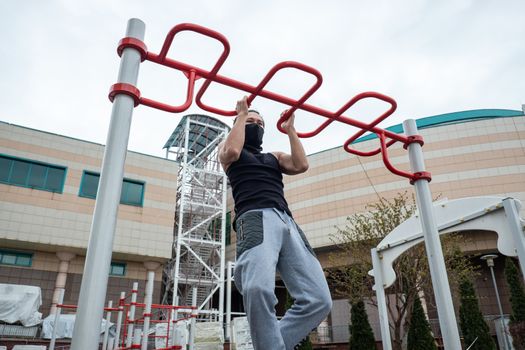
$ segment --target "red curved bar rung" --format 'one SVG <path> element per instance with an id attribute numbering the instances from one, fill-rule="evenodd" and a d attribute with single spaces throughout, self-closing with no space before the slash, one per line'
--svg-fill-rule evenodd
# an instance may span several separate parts
<path id="1" fill-rule="evenodd" d="M 384 133 L 377 133 L 378 137 L 380 141 L 381 147 L 380 145 L 383 162 L 388 170 L 394 174 L 413 180 L 414 174 L 412 173 L 401 170 L 398 169 L 393 166 L 388 158 L 388 153 L 387 148 L 388 146 L 385 140 L 385 136 Z M 390 145 L 392 144 L 391 142 Z"/>
<path id="2" fill-rule="evenodd" d="M 321 73 L 317 69 L 298 62 L 290 61 L 285 61 L 275 65 L 270 70 L 256 87 L 254 92 L 248 97 L 248 102 L 251 103 L 255 97 L 259 95 L 264 88 L 275 75 L 279 71 L 286 68 L 293 68 L 311 74 L 316 78 L 316 82 L 310 87 L 302 97 L 297 100 L 292 104 L 290 109 L 283 113 L 277 122 L 277 129 L 285 134 L 285 130 L 282 128 L 281 124 L 285 121 L 301 106 L 308 100 L 308 98 L 314 94 L 322 84 L 323 80 Z M 300 135 L 302 133 L 298 133 L 299 137 L 305 137 Z"/>
<path id="3" fill-rule="evenodd" d="M 193 97 L 193 91 L 195 79 L 204 76 L 196 73 L 201 70 L 195 67 L 187 69 L 182 69 L 176 66 L 182 65 L 187 67 L 191 67 L 180 62 L 167 58 L 167 54 L 177 33 L 184 31 L 193 31 L 217 40 L 222 43 L 224 49 L 211 71 L 204 75 L 206 79 L 196 95 L 196 102 L 199 107 L 212 113 L 221 114 L 235 115 L 235 111 L 224 111 L 208 106 L 201 102 L 201 97 L 215 77 L 229 55 L 230 47 L 228 40 L 222 34 L 207 28 L 193 24 L 187 23 L 183 23 L 172 28 L 167 35 L 162 48 L 158 55 L 148 52 L 146 59 L 156 63 L 166 65 L 183 71 L 184 73 L 189 72 L 189 80 L 186 103 L 174 109 L 170 109 L 167 105 L 151 100 L 147 99 L 147 105 L 151 107 L 160 109 L 171 112 L 182 112 L 190 107 Z M 191 81 L 191 74 L 193 71 L 193 81 Z"/>
<path id="4" fill-rule="evenodd" d="M 178 113 L 182 112 L 186 110 L 191 106 L 193 98 L 194 87 L 196 78 L 196 74 L 193 70 L 189 72 L 188 81 L 187 95 L 185 103 L 179 106 L 174 106 L 158 102 L 141 96 L 139 100 L 141 104 L 154 108 L 166 111 L 172 113 Z"/>
<path id="5" fill-rule="evenodd" d="M 380 152 L 380 148 L 370 152 L 363 152 L 355 150 L 349 147 L 355 140 L 362 136 L 365 132 L 370 131 L 375 127 L 381 122 L 388 117 L 395 111 L 397 107 L 397 103 L 391 98 L 385 95 L 374 93 L 368 92 L 366 93 L 359 94 L 342 107 L 346 110 L 352 106 L 357 102 L 362 99 L 367 98 L 374 98 L 379 99 L 390 104 L 390 108 L 373 121 L 349 138 L 344 144 L 344 148 L 347 152 L 358 155 L 365 156 L 371 156 L 376 154 Z M 389 147 L 393 142 L 388 145 Z"/>

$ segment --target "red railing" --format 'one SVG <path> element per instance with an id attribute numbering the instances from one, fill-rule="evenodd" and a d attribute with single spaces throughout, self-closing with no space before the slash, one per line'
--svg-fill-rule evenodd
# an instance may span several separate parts
<path id="1" fill-rule="evenodd" d="M 143 61 L 147 60 L 183 72 L 188 80 L 186 99 L 181 105 L 172 105 L 160 102 L 141 96 L 140 91 L 133 85 L 122 83 L 114 84 L 111 88 L 109 96 L 112 101 L 115 95 L 119 93 L 130 95 L 135 99 L 135 105 L 140 104 L 173 113 L 179 113 L 188 109 L 193 101 L 196 81 L 201 78 L 205 80 L 195 95 L 195 102 L 202 109 L 208 112 L 225 116 L 236 116 L 235 110 L 225 110 L 205 104 L 202 100 L 203 96 L 212 82 L 243 91 L 249 94 L 248 103 L 258 96 L 284 104 L 290 107 L 277 121 L 277 128 L 284 133 L 281 125 L 297 110 L 303 110 L 327 118 L 324 122 L 315 129 L 310 131 L 298 131 L 298 137 L 305 138 L 316 136 L 328 126 L 335 121 L 350 125 L 360 129 L 343 143 L 345 151 L 360 156 L 371 156 L 381 153 L 384 164 L 394 174 L 408 178 L 411 182 L 423 178 L 430 180 L 430 173 L 426 172 L 418 173 L 412 173 L 395 168 L 388 159 L 387 148 L 397 142 L 402 143 L 405 148 L 411 143 L 416 142 L 423 144 L 422 137 L 413 138 L 391 132 L 376 126 L 381 122 L 394 113 L 397 107 L 395 100 L 388 96 L 375 92 L 364 92 L 353 97 L 335 112 L 330 111 L 305 103 L 319 88 L 323 81 L 321 73 L 315 69 L 299 62 L 287 61 L 279 63 L 272 68 L 256 87 L 218 74 L 220 69 L 228 57 L 230 50 L 230 46 L 227 39 L 221 34 L 215 31 L 195 24 L 184 23 L 175 26 L 169 31 L 159 54 L 149 52 L 143 42 L 134 38 L 125 38 L 120 41 L 117 52 L 121 54 L 125 48 L 133 48 L 139 51 Z M 176 35 L 184 31 L 192 31 L 219 41 L 223 47 L 222 53 L 210 71 L 167 57 L 168 52 Z M 317 81 L 297 100 L 264 89 L 278 71 L 288 68 L 299 70 L 314 76 Z M 358 102 L 366 99 L 381 100 L 389 105 L 388 109 L 370 123 L 366 123 L 343 115 Z M 380 144 L 375 150 L 364 152 L 349 146 L 366 132 L 372 132 L 378 136 Z"/>

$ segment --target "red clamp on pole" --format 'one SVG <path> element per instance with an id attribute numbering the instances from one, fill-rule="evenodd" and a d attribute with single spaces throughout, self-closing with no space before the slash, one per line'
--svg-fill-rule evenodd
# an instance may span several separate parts
<path id="1" fill-rule="evenodd" d="M 414 185 L 415 181 L 423 179 L 428 181 L 429 183 L 431 180 L 431 173 L 426 171 L 421 171 L 423 172 L 417 172 L 413 173 L 411 178 L 410 179 L 410 184 L 413 185 Z"/>
<path id="2" fill-rule="evenodd" d="M 412 143 L 417 143 L 421 145 L 422 146 L 424 145 L 424 141 L 422 136 L 420 135 L 410 135 L 412 136 L 407 136 L 407 141 L 403 146 L 404 149 L 407 150 L 409 145 Z"/>
<path id="3" fill-rule="evenodd" d="M 140 52 L 141 58 L 141 62 L 145 61 L 147 56 L 147 47 L 144 42 L 138 39 L 131 37 L 126 37 L 120 40 L 117 49 L 118 56 L 121 57 L 124 49 L 127 48 L 131 48 L 135 49 Z"/>
<path id="4" fill-rule="evenodd" d="M 140 91 L 134 86 L 130 84 L 126 83 L 116 83 L 111 86 L 110 91 L 108 96 L 110 101 L 113 102 L 116 95 L 120 94 L 124 94 L 129 96 L 133 98 L 135 107 L 139 105 L 140 103 Z"/>

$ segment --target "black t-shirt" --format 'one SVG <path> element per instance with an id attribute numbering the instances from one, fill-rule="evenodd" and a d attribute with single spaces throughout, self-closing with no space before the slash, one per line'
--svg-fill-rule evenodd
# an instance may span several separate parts
<path id="1" fill-rule="evenodd" d="M 272 153 L 261 153 L 248 151 L 245 147 L 242 149 L 239 159 L 231 164 L 226 172 L 232 187 L 232 191 L 235 205 L 235 212 L 234 229 L 236 219 L 245 212 L 253 209 L 274 208 L 284 211 L 291 216 L 283 191 L 283 176 L 277 159 Z"/>

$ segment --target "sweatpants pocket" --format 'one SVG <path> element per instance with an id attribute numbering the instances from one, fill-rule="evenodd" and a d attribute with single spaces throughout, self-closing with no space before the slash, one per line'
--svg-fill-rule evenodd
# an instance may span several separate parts
<path id="1" fill-rule="evenodd" d="M 296 226 L 300 236 L 304 243 L 306 247 L 315 258 L 316 256 L 316 255 L 313 249 L 309 243 L 307 239 L 305 234 L 299 226 L 300 225 L 295 224 L 295 226 Z"/>
<path id="2" fill-rule="evenodd" d="M 244 214 L 237 220 L 236 227 L 237 236 L 236 251 L 237 259 L 245 252 L 263 243 L 264 236 L 263 231 L 263 211 L 251 211 Z"/>

